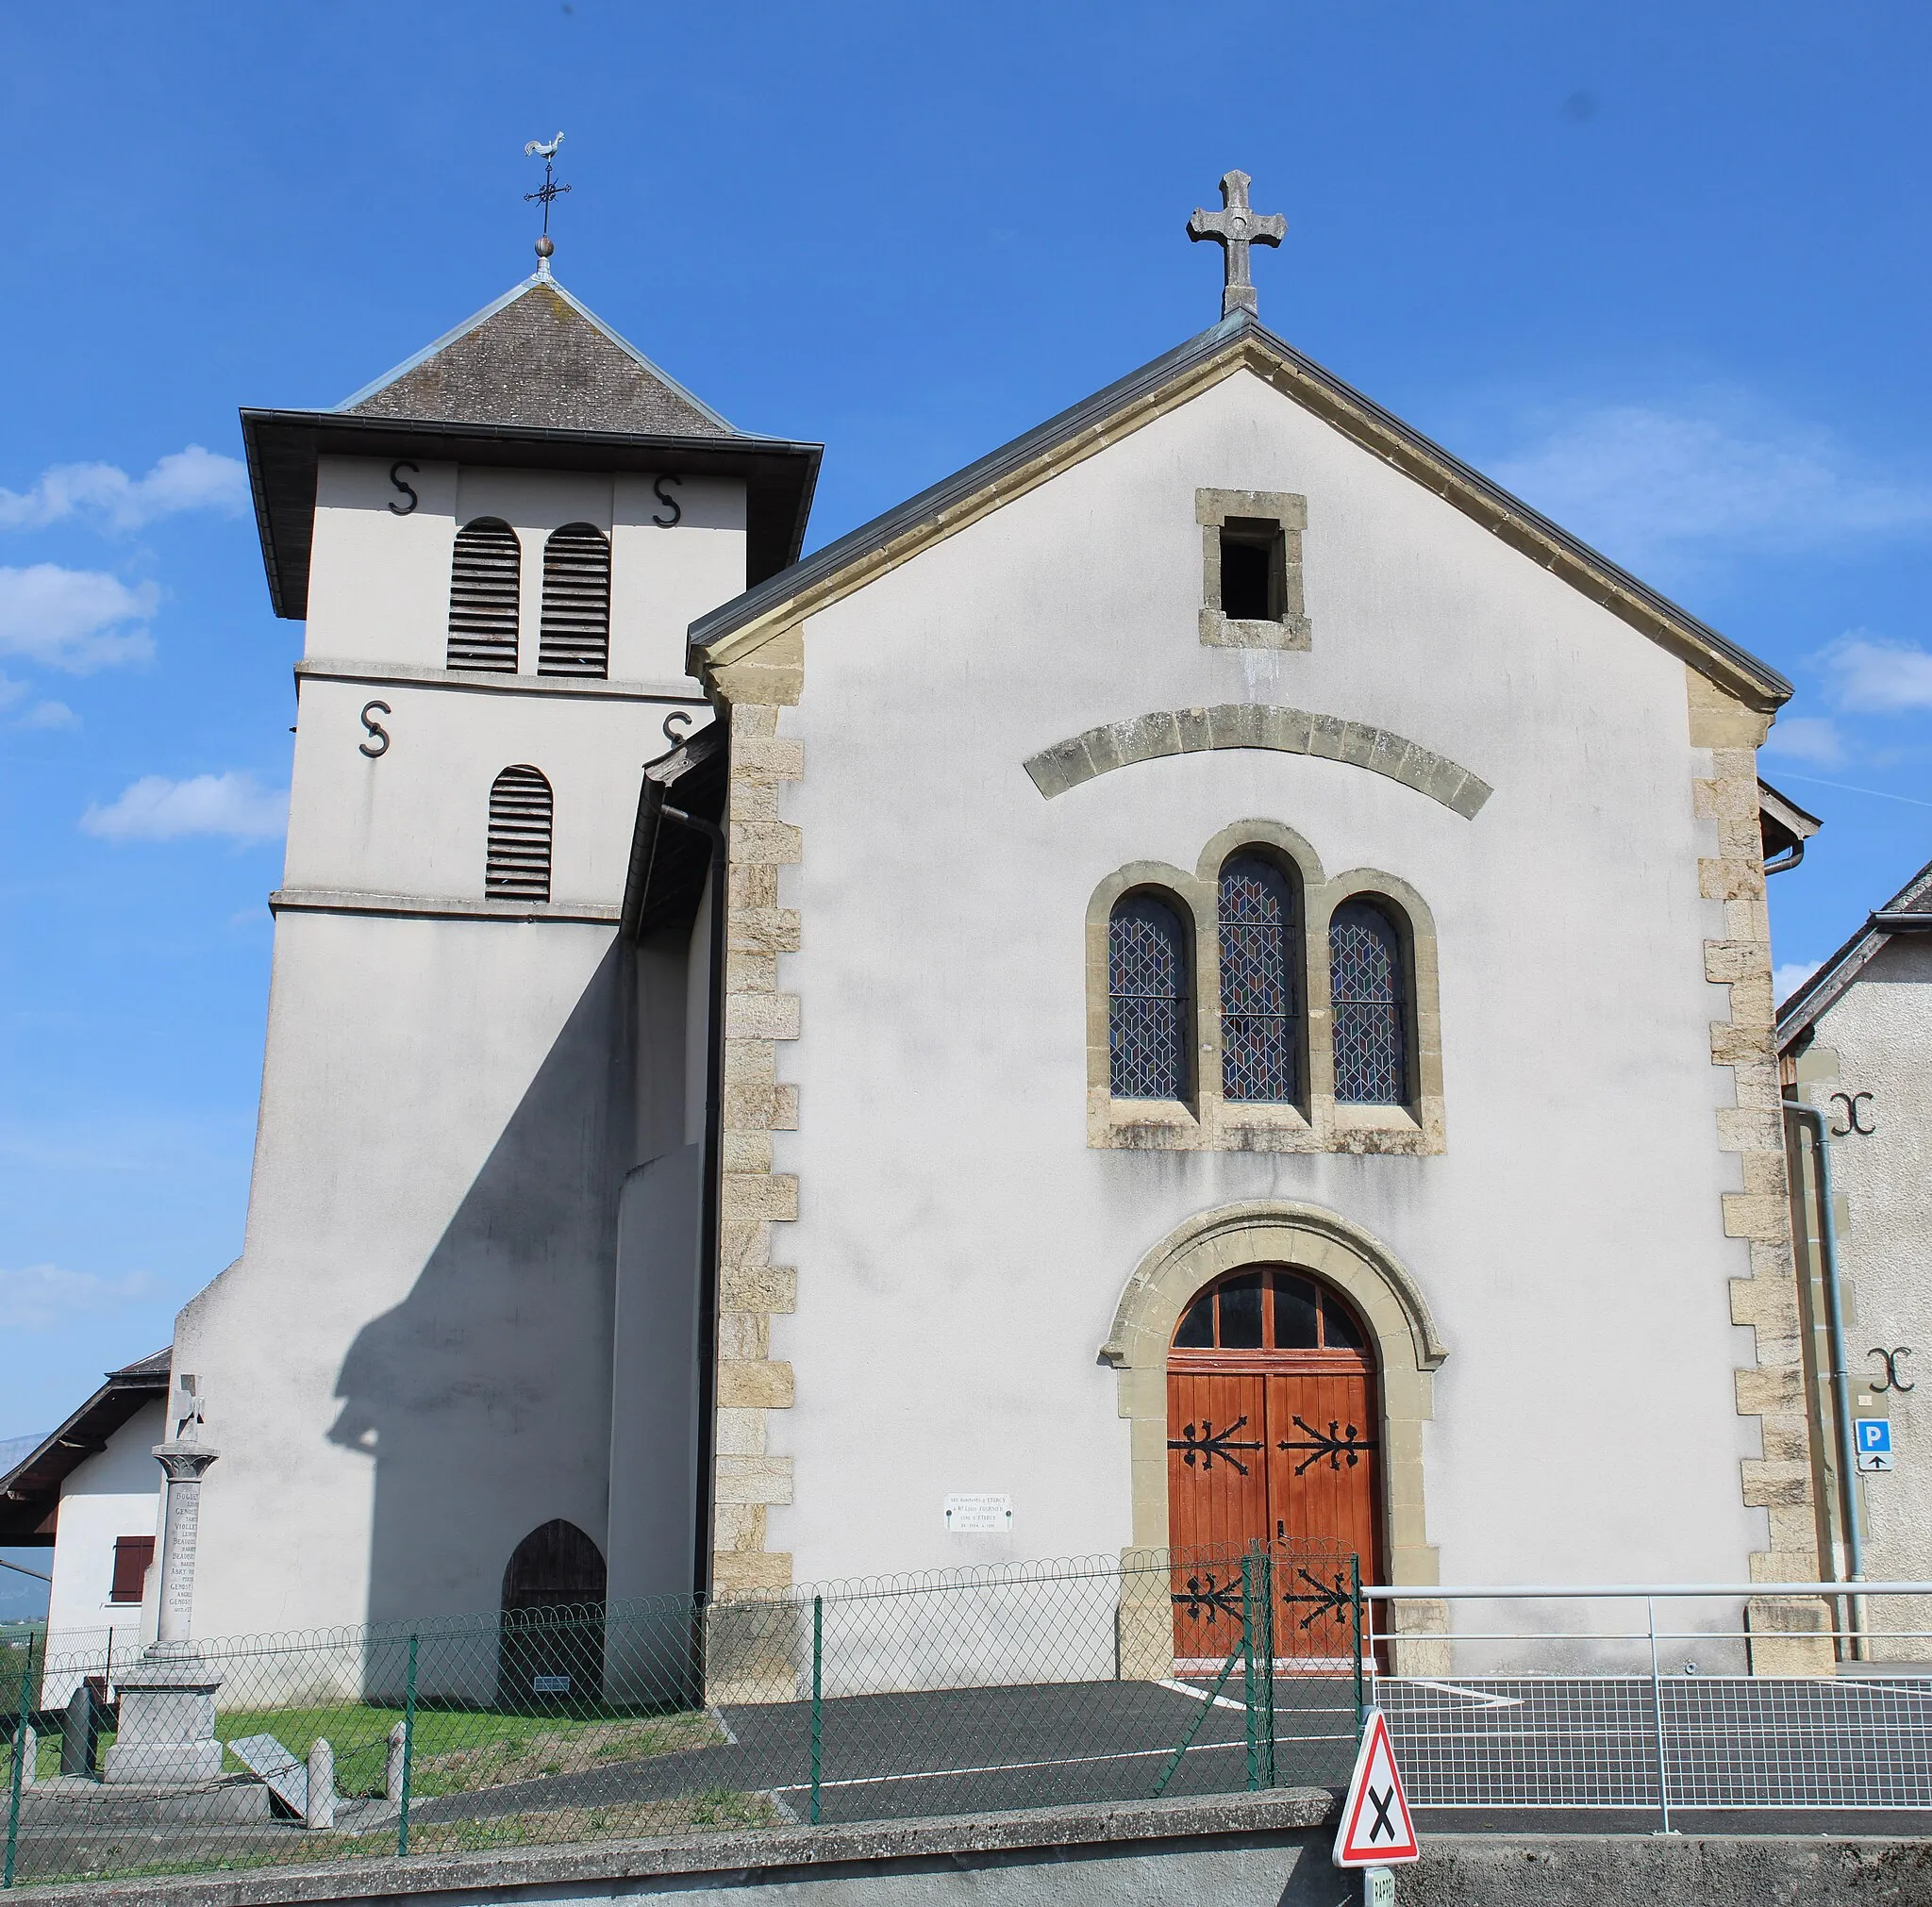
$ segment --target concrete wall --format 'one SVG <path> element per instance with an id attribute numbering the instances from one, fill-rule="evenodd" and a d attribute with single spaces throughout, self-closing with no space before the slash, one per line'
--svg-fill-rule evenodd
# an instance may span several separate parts
<path id="1" fill-rule="evenodd" d="M 1845 1289 L 1848 1362 L 1857 1386 L 1885 1376 L 1883 1364 L 1866 1353 L 1873 1347 L 1912 1347 L 1916 1355 L 1899 1361 L 1900 1378 L 1919 1387 L 1888 1395 L 1897 1469 L 1857 1479 L 1865 1528 L 1867 1576 L 1902 1581 L 1932 1581 L 1932 1407 L 1923 1400 L 1932 1395 L 1932 1282 L 1926 1275 L 1932 1235 L 1932 1121 L 1925 1114 L 1925 1080 L 1932 1075 L 1932 941 L 1905 936 L 1891 938 L 1817 1023 L 1813 1043 L 1800 1061 L 1800 1097 L 1828 1113 L 1834 1130 L 1847 1124 L 1844 1105 L 1831 1095 L 1870 1093 L 1860 1103 L 1860 1123 L 1875 1129 L 1833 1139 L 1831 1167 L 1839 1203 L 1840 1261 Z M 1874 1627 L 1926 1633 L 1874 1645 L 1874 1655 L 1906 1660 L 1932 1660 L 1932 1601 L 1886 1598 L 1869 1605 Z"/>
<path id="2" fill-rule="evenodd" d="M 454 1855 L 425 1854 L 342 1868 L 92 1882 L 87 1897 L 100 1907 L 287 1907 L 320 1900 L 356 1907 L 427 1899 L 477 1907 L 510 1901 L 569 1907 L 672 1896 L 692 1907 L 756 1901 L 777 1907 L 1352 1907 L 1363 1898 L 1362 1880 L 1330 1865 L 1329 1794 L 1304 1790 L 1152 1804 L 1055 1809 L 912 1823 L 710 1834 L 695 1839 Z M 1838 1834 L 1655 1836 L 1642 1832 L 1619 1834 L 1425 1834 L 1422 1862 L 1396 1870 L 1396 1900 L 1411 1907 L 1833 1907 L 1852 1899 L 1911 1907 L 1932 1902 L 1932 1846 L 1924 1840 Z M 23 1889 L 19 1907 L 55 1907 L 72 1889 Z"/>
<path id="3" fill-rule="evenodd" d="M 796 1580 L 1117 1549 L 1131 1539 L 1128 1452 L 1115 1374 L 1096 1356 L 1139 1259 L 1191 1216 L 1241 1199 L 1311 1201 L 1385 1240 L 1422 1288 L 1448 1345 L 1425 1446 L 1427 1522 L 1446 1580 L 1737 1579 L 1766 1533 L 1739 1488 L 1757 1431 L 1735 1414 L 1732 1380 L 1752 1341 L 1729 1320 L 1727 1280 L 1749 1273 L 1745 1245 L 1724 1236 L 1720 1194 L 1740 1183 L 1713 1126 L 1732 1079 L 1711 1066 L 1708 1028 L 1726 998 L 1704 978 L 1703 941 L 1724 933 L 1722 906 L 1699 897 L 1698 857 L 1712 851 L 1691 790 L 1710 757 L 1689 744 L 1685 669 L 1666 653 L 1249 375 L 1238 375 L 912 559 L 807 623 L 803 699 L 778 729 L 804 741 L 805 775 L 780 802 L 804 844 L 778 899 L 802 910 L 802 951 L 781 957 L 778 987 L 800 997 L 803 1036 L 779 1047 L 780 1077 L 799 1085 L 800 1130 L 776 1134 L 776 1170 L 798 1174 L 799 1220 L 774 1238 L 774 1257 L 798 1267 L 797 1314 L 774 1319 L 773 1353 L 796 1370 L 796 1407 L 768 1413 L 772 1451 L 793 1465 L 793 1502 L 772 1507 L 770 1549 L 792 1553 Z M 1084 914 L 1098 883 L 1133 860 L 1191 868 L 1211 837 L 1250 817 L 1297 829 L 1330 871 L 1378 869 L 1412 885 L 1439 930 L 1447 1151 L 1439 1158 L 1090 1150 L 1086 1136 Z M 1463 764 L 1496 789 L 1474 821 L 1390 780 L 1335 761 L 1251 752 L 1190 754 L 1113 771 L 1046 802 L 1021 768 L 1026 755 L 1091 726 L 1147 710 L 1266 701 L 1384 725 Z M 1199 642 L 1201 486 L 1306 493 L 1309 654 L 1227 650 Z M 942 1498 L 961 1490 L 1012 1493 L 1010 1536 L 948 1536 Z"/>

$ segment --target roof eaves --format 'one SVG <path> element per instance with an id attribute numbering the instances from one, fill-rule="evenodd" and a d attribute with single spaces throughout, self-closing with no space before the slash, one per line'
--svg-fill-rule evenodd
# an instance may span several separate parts
<path id="1" fill-rule="evenodd" d="M 116 1419 L 101 1434 L 103 1438 L 126 1421 L 149 1399 L 166 1396 L 168 1368 L 151 1373 L 141 1368 L 156 1361 L 152 1358 L 107 1374 L 107 1380 L 63 1423 L 0 1477 L 0 1504 L 14 1493 L 18 1480 L 55 1459 L 54 1474 L 39 1487 L 57 1496 L 61 1483 L 97 1446 L 97 1440 L 87 1434 L 96 1419 L 110 1415 Z M 132 1409 L 117 1409 L 109 1401 L 123 1401 L 138 1399 Z"/>
<path id="2" fill-rule="evenodd" d="M 1562 574 L 1575 588 L 1587 577 L 1598 586 L 1584 591 L 1653 638 L 1671 635 L 1684 658 L 1770 709 L 1790 699 L 1792 685 L 1774 670 L 1307 357 L 1244 313 L 1237 313 L 839 539 L 690 625 L 693 659 L 721 662 L 837 595 L 845 572 L 851 588 L 917 547 L 950 517 L 970 521 L 972 500 L 1086 434 L 1104 441 L 1107 424 L 1163 388 L 1191 374 L 1221 372 L 1222 361 L 1254 350 L 1286 369 L 1303 399 L 1315 392 L 1325 401 L 1307 406 L 1385 455 L 1400 449 L 1397 466 L 1498 534 L 1559 573 L 1558 561 L 1582 573 Z M 728 639 L 743 632 L 752 639 L 735 644 Z"/>
<path id="3" fill-rule="evenodd" d="M 1777 1011 L 1776 1038 L 1780 1053 L 1787 1050 L 1805 1034 L 1843 996 L 1864 969 L 1891 937 L 1891 931 L 1876 923 L 1887 914 L 1923 912 L 1932 901 L 1932 862 L 1928 862 L 1882 907 L 1874 911 L 1861 925 Z"/>

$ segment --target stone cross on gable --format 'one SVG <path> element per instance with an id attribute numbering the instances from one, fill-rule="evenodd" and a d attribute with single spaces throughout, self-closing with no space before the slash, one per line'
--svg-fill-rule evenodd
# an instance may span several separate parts
<path id="1" fill-rule="evenodd" d="M 1280 245 L 1287 228 L 1283 215 L 1257 215 L 1252 211 L 1249 200 L 1250 176 L 1237 169 L 1224 174 L 1220 183 L 1224 208 L 1217 213 L 1196 208 L 1186 227 L 1191 240 L 1212 240 L 1224 246 L 1224 319 L 1241 309 L 1257 316 L 1257 298 L 1250 276 L 1249 249 L 1252 244 Z"/>

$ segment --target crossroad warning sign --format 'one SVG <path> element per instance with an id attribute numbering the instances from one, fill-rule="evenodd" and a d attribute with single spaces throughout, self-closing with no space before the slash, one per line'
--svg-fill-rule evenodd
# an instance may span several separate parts
<path id="1" fill-rule="evenodd" d="M 1375 1866 L 1417 1861 L 1421 1850 L 1395 1762 L 1385 1718 L 1379 1710 L 1371 1709 L 1368 1716 L 1351 1783 L 1343 1805 L 1331 1858 L 1338 1867 Z"/>

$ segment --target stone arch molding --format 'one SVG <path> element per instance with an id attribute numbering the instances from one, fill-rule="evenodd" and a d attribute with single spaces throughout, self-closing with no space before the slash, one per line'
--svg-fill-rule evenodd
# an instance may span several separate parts
<path id="1" fill-rule="evenodd" d="M 1154 712 L 1090 729 L 1036 753 L 1023 764 L 1043 797 L 1049 800 L 1100 775 L 1133 763 L 1188 753 L 1226 749 L 1258 749 L 1338 760 L 1383 775 L 1424 794 L 1466 819 L 1474 819 L 1494 790 L 1466 768 L 1395 733 L 1372 724 L 1275 705 L 1238 704 Z"/>
<path id="2" fill-rule="evenodd" d="M 1341 1288 L 1366 1319 L 1376 1340 L 1381 1398 L 1387 1550 L 1392 1582 L 1421 1586 L 1439 1581 L 1438 1552 L 1425 1536 L 1422 1426 L 1433 1416 L 1432 1377 L 1448 1354 L 1421 1287 L 1391 1252 L 1369 1232 L 1322 1206 L 1273 1199 L 1223 1206 L 1184 1221 L 1143 1257 L 1125 1285 L 1102 1358 L 1119 1372 L 1119 1413 L 1130 1421 L 1133 1551 L 1159 1550 L 1169 1547 L 1167 1362 L 1173 1334 L 1185 1309 L 1202 1288 L 1225 1272 L 1254 1264 L 1287 1264 L 1312 1271 Z M 1404 1602 L 1404 1627 L 1414 1633 L 1423 1607 Z"/>

